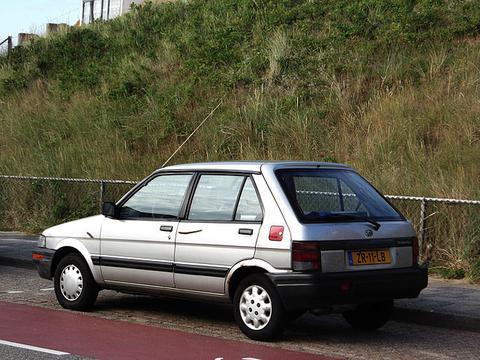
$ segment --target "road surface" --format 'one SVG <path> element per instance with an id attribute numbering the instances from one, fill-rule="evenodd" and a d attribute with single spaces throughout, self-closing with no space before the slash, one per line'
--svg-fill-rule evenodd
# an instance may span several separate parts
<path id="1" fill-rule="evenodd" d="M 371 333 L 354 332 L 338 315 L 318 317 L 308 314 L 291 324 L 282 339 L 273 343 L 264 344 L 246 339 L 234 322 L 231 306 L 164 298 L 155 298 L 123 294 L 111 291 L 101 292 L 93 311 L 87 314 L 62 310 L 55 300 L 51 282 L 39 278 L 34 270 L 0 265 L 0 340 L 4 340 L 62 351 L 73 355 L 103 359 L 120 358 L 117 351 L 125 352 L 123 345 L 135 352 L 144 349 L 147 353 L 134 352 L 136 359 L 146 354 L 146 358 L 175 359 L 186 359 L 192 351 L 197 359 L 240 359 L 252 356 L 259 359 L 329 358 L 366 359 L 480 359 L 480 333 L 452 330 L 402 323 L 390 322 L 381 330 Z M 5 346 L 0 344 L 0 359 L 5 350 Z M 209 349 L 208 354 L 199 351 L 204 348 Z M 98 328 L 104 329 L 99 334 L 94 331 Z M 28 358 L 13 354 L 14 358 Z"/>
<path id="2" fill-rule="evenodd" d="M 292 324 L 279 341 L 265 344 L 249 340 L 239 330 L 233 319 L 231 306 L 159 297 L 155 298 L 122 294 L 111 291 L 102 291 L 92 312 L 81 313 L 62 310 L 56 301 L 52 282 L 39 278 L 30 261 L 31 251 L 36 242 L 34 237 L 19 236 L 0 241 L 0 359 L 62 359 L 98 358 L 102 359 L 119 358 L 200 359 L 319 359 L 334 358 L 357 359 L 480 359 L 480 333 L 431 327 L 391 321 L 381 330 L 371 333 L 361 333 L 353 331 L 338 314 L 319 317 L 307 314 Z"/>

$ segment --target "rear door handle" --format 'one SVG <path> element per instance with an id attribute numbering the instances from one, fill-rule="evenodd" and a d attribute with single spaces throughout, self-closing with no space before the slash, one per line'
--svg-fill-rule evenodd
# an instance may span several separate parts
<path id="1" fill-rule="evenodd" d="M 198 229 L 200 230 L 186 231 L 178 231 L 179 234 L 192 234 L 197 233 L 202 231 L 202 229 Z"/>
<path id="2" fill-rule="evenodd" d="M 160 231 L 171 232 L 173 231 L 173 226 L 169 226 L 163 225 L 161 226 L 160 227 Z"/>
<path id="3" fill-rule="evenodd" d="M 253 233 L 253 229 L 247 228 L 240 228 L 238 231 L 239 234 L 244 235 L 252 235 Z"/>

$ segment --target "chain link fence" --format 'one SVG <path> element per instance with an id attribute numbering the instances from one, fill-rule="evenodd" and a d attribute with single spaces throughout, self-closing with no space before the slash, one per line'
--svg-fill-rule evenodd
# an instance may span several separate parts
<path id="1" fill-rule="evenodd" d="M 0 37 L 0 56 L 8 56 L 11 51 L 12 51 L 13 45 L 13 40 L 11 36 L 6 37 L 8 38 L 2 39 Z"/>
<path id="2" fill-rule="evenodd" d="M 58 178 L 42 177 L 11 176 L 0 175 L 0 231 L 21 231 L 36 233 L 52 225 L 79 218 L 94 215 L 100 212 L 102 203 L 106 201 L 116 201 L 134 185 L 136 181 L 89 179 Z"/>
<path id="3" fill-rule="evenodd" d="M 134 185 L 136 181 L 88 179 L 12 176 L 0 175 L 0 231 L 20 231 L 36 233 L 52 225 L 87 216 L 98 214 L 104 201 L 116 201 Z M 386 196 L 393 205 L 411 221 L 417 232 L 420 245 L 420 254 L 422 261 L 430 263 L 432 268 L 444 268 L 452 272 L 451 276 L 458 277 L 466 275 L 480 280 L 480 201 L 400 196 Z"/>
<path id="4" fill-rule="evenodd" d="M 398 196 L 387 196 L 394 206 L 401 211 L 404 216 L 412 222 L 418 234 L 421 258 L 423 262 L 429 263 L 432 270 L 437 270 L 446 277 L 461 278 L 467 276 L 474 280 L 480 280 L 480 201 L 474 200 L 447 199 L 437 198 Z"/>

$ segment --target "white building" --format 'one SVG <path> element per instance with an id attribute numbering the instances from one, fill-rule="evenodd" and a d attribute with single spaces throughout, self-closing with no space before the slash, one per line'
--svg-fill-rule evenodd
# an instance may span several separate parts
<path id="1" fill-rule="evenodd" d="M 82 14 L 81 20 L 82 24 L 86 24 L 91 23 L 95 20 L 108 20 L 116 17 L 121 15 L 129 10 L 132 3 L 140 4 L 144 2 L 144 0 L 82 0 Z"/>

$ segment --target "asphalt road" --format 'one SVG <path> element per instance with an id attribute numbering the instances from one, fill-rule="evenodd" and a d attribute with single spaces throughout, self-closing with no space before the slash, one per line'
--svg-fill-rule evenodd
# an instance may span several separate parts
<path id="1" fill-rule="evenodd" d="M 318 317 L 308 314 L 291 324 L 281 340 L 266 345 L 287 355 L 284 350 L 331 357 L 355 359 L 480 359 L 480 333 L 453 330 L 394 322 L 390 322 L 381 330 L 371 333 L 361 333 L 353 331 L 340 316 L 332 315 Z M 230 306 L 173 299 L 148 297 L 122 294 L 111 291 L 102 291 L 93 311 L 86 314 L 72 313 L 78 316 L 110 322 L 119 320 L 129 325 L 145 325 L 149 328 L 175 331 L 182 345 L 192 343 L 192 335 L 200 335 L 215 340 L 226 340 L 228 344 L 239 344 L 249 349 L 263 344 L 246 339 L 241 333 L 234 322 Z M 29 305 L 28 308 L 48 309 L 61 314 L 73 314 L 60 308 L 56 301 L 50 281 L 39 278 L 34 270 L 0 265 L 0 302 Z M 25 354 L 0 346 L 0 358 L 29 359 Z M 232 346 L 208 345 L 210 349 L 219 350 L 212 353 L 215 357 L 197 357 L 212 359 L 223 356 L 221 350 Z M 50 344 L 50 348 L 62 351 L 68 350 L 67 341 L 58 338 L 58 343 Z M 152 357 L 175 359 L 184 358 L 171 352 L 161 352 Z M 90 352 L 79 352 L 65 351 L 71 354 L 107 358 L 113 358 L 108 356 L 95 356 Z M 258 358 L 294 358 L 268 355 L 261 357 L 262 353 L 255 352 Z M 0 326 L 8 321 L 2 315 L 11 311 L 0 311 Z M 31 344 L 37 345 L 38 334 L 31 332 Z M 115 350 L 115 343 L 105 343 L 105 348 Z M 162 341 L 155 341 L 156 349 L 162 350 Z M 10 324 L 11 329 L 18 329 L 23 325 L 19 324 Z M 68 321 L 62 328 L 63 333 L 69 330 Z M 242 359 L 237 356 L 223 359 Z M 0 331 L 0 340 L 9 340 L 3 338 Z M 27 331 L 18 333 L 30 335 Z M 1 353 L 10 354 L 5 358 Z"/>
<path id="2" fill-rule="evenodd" d="M 38 236 L 18 235 L 0 232 L 0 264 L 6 265 L 10 265 L 19 267 L 34 268 L 34 265 L 32 261 L 32 251 L 36 245 Z"/>

